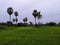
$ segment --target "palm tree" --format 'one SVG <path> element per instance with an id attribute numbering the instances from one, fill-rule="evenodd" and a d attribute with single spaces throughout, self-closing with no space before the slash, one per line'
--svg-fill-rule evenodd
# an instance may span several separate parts
<path id="1" fill-rule="evenodd" d="M 18 12 L 16 10 L 14 14 L 17 18 L 18 15 Z"/>
<path id="2" fill-rule="evenodd" d="M 12 7 L 8 7 L 10 8 L 7 8 L 7 12 L 10 16 L 10 19 L 9 19 L 11 23 L 11 16 L 13 13 L 13 11 Z"/>
<path id="3" fill-rule="evenodd" d="M 39 24 L 39 18 L 40 20 L 42 16 L 39 11 L 37 16 L 38 20 L 38 26 Z"/>
<path id="4" fill-rule="evenodd" d="M 32 14 L 34 16 L 35 20 L 35 26 L 36 24 L 36 20 L 37 14 L 37 10 L 34 10 Z"/>
<path id="5" fill-rule="evenodd" d="M 13 17 L 12 21 L 15 22 L 15 19 Z"/>
<path id="6" fill-rule="evenodd" d="M 24 24 L 27 23 L 28 18 L 26 17 L 24 18 L 23 19 Z"/>
<path id="7" fill-rule="evenodd" d="M 18 16 L 18 12 L 17 11 L 13 14 L 16 16 L 16 25 L 18 21 L 17 16 Z"/>

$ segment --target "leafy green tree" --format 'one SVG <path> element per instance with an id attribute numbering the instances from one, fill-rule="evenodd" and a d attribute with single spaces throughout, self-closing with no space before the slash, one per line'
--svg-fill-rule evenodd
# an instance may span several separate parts
<path id="1" fill-rule="evenodd" d="M 11 21 L 11 15 L 13 14 L 13 10 L 12 7 L 8 7 L 10 8 L 7 8 L 7 12 L 10 16 L 10 23 Z"/>

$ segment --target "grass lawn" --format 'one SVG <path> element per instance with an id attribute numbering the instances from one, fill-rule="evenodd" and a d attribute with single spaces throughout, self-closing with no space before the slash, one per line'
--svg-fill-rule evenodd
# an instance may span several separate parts
<path id="1" fill-rule="evenodd" d="M 41 26 L 40 28 L 30 27 L 4 27 L 0 28 L 0 45 L 60 45 L 60 27 L 58 26 Z"/>

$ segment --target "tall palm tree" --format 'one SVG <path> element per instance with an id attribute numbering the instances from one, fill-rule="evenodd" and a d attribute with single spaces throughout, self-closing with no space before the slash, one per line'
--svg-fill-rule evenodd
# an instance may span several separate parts
<path id="1" fill-rule="evenodd" d="M 16 17 L 16 25 L 18 21 L 17 15 L 18 17 L 18 13 L 17 10 L 14 14 Z"/>
<path id="2" fill-rule="evenodd" d="M 37 16 L 38 20 L 38 26 L 39 24 L 39 18 L 40 20 L 42 16 L 39 11 Z"/>
<path id="3" fill-rule="evenodd" d="M 36 20 L 37 14 L 37 10 L 34 10 L 32 14 L 34 16 L 35 20 L 35 26 L 36 24 Z"/>
<path id="4" fill-rule="evenodd" d="M 11 23 L 11 16 L 13 13 L 13 11 L 12 7 L 8 7 L 10 8 L 7 8 L 7 12 L 10 16 L 10 19 L 9 19 Z"/>

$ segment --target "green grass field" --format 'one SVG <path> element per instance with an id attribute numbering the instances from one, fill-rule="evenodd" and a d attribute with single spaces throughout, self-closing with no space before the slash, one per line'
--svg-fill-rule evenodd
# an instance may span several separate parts
<path id="1" fill-rule="evenodd" d="M 60 45 L 60 27 L 58 26 L 41 26 L 40 28 L 30 27 L 0 27 L 0 45 Z"/>

